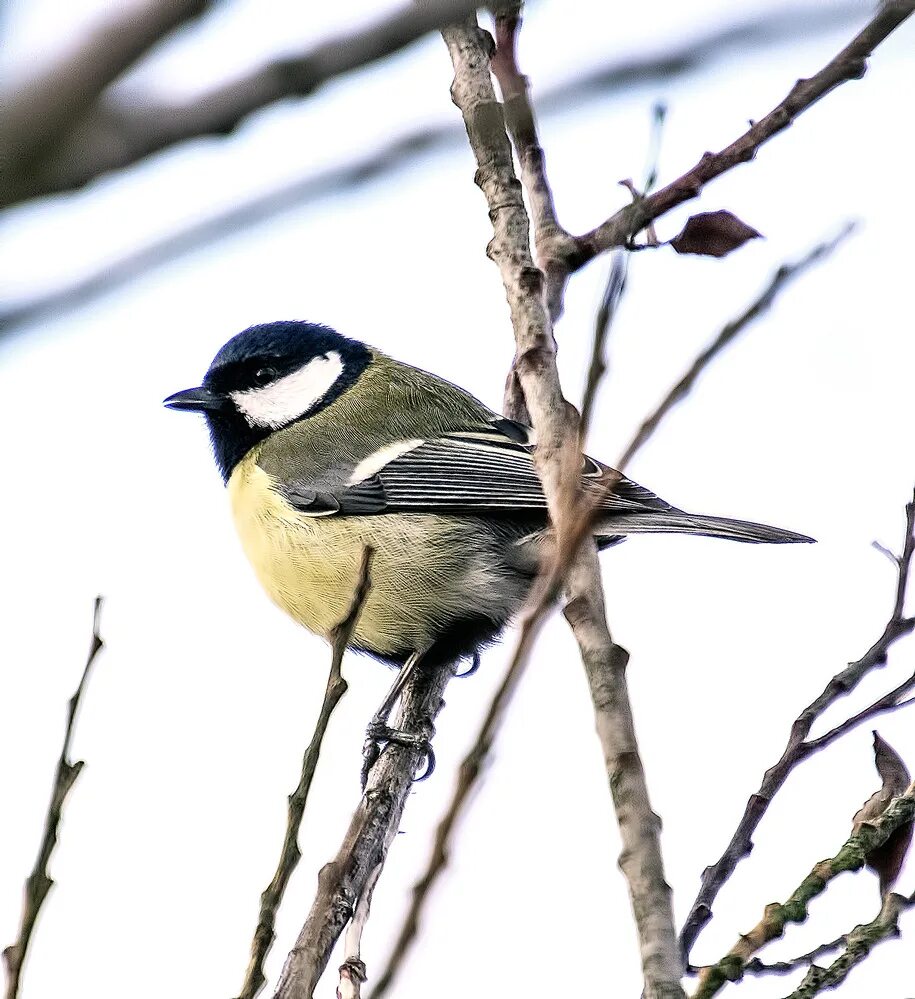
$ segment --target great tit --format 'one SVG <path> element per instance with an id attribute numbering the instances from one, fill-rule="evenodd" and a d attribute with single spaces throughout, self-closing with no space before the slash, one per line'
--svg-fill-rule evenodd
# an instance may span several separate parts
<path id="1" fill-rule="evenodd" d="M 254 326 L 236 335 L 218 351 L 200 386 L 176 393 L 163 402 L 169 408 L 202 412 L 206 416 L 216 462 L 225 481 L 241 543 L 269 597 L 305 628 L 327 638 L 349 609 L 365 547 L 373 549 L 371 586 L 349 646 L 399 666 L 415 655 L 430 663 L 458 662 L 494 639 L 522 604 L 549 546 L 546 503 L 533 461 L 533 431 L 494 412 L 460 387 L 320 325 L 291 321 Z M 605 548 L 629 533 L 668 532 L 768 543 L 809 542 L 809 537 L 756 523 L 687 513 L 592 458 L 584 457 L 581 482 L 584 493 L 600 497 L 593 532 L 597 545 Z"/>

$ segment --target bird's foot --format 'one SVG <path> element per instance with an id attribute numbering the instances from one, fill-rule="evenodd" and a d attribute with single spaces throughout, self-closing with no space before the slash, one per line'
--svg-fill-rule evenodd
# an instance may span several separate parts
<path id="1" fill-rule="evenodd" d="M 370 771 L 378 760 L 384 747 L 388 744 L 394 744 L 421 751 L 423 769 L 415 781 L 422 781 L 431 776 L 435 769 L 436 761 L 431 739 L 434 729 L 431 721 L 426 722 L 423 732 L 418 733 L 394 728 L 375 719 L 368 727 L 363 752 L 363 764 L 361 774 L 361 787 L 365 789 Z"/>

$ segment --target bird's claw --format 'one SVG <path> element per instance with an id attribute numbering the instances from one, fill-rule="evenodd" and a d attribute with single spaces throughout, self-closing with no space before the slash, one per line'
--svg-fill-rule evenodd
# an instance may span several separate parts
<path id="1" fill-rule="evenodd" d="M 426 779 L 435 771 L 436 759 L 431 742 L 431 736 L 425 733 L 417 733 L 391 727 L 381 722 L 374 721 L 368 726 L 363 753 L 363 764 L 361 772 L 361 787 L 365 790 L 369 773 L 379 758 L 384 745 L 391 743 L 422 751 L 423 771 L 414 779 L 418 782 Z"/>
<path id="2" fill-rule="evenodd" d="M 454 675 L 457 678 L 465 678 L 474 675 L 478 670 L 480 666 L 481 660 L 479 652 L 474 652 L 471 657 L 471 661 L 469 666 L 465 670 L 460 672 L 456 671 Z"/>

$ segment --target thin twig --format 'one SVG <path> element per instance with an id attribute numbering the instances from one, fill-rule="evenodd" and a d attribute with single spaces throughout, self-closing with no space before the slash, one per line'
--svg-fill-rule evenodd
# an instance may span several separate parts
<path id="1" fill-rule="evenodd" d="M 366 967 L 361 958 L 361 945 L 362 937 L 370 912 L 374 890 L 384 865 L 380 862 L 369 877 L 357 904 L 356 909 L 345 936 L 344 947 L 345 951 L 344 960 L 339 969 L 340 978 L 337 990 L 337 999 L 361 999 L 361 987 L 367 979 Z"/>
<path id="2" fill-rule="evenodd" d="M 596 315 L 591 356 L 581 408 L 580 435 L 583 443 L 590 426 L 598 387 L 607 372 L 606 343 L 626 287 L 631 257 L 629 251 L 619 248 L 612 252 L 612 262 L 604 292 Z M 659 102 L 652 108 L 652 126 L 650 134 L 643 193 L 648 194 L 655 185 L 658 176 L 661 141 L 667 110 L 666 105 Z"/>
<path id="3" fill-rule="evenodd" d="M 583 443 L 591 423 L 598 387 L 607 372 L 607 363 L 605 358 L 606 342 L 627 282 L 630 255 L 627 250 L 618 249 L 613 251 L 611 267 L 608 278 L 596 316 L 591 355 L 581 407 L 581 437 Z"/>
<path id="4" fill-rule="evenodd" d="M 819 696 L 804 709 L 792 725 L 788 742 L 780 759 L 765 774 L 758 790 L 749 798 L 743 815 L 722 856 L 703 872 L 700 889 L 683 926 L 680 937 L 683 954 L 687 958 L 701 931 L 711 918 L 713 902 L 742 859 L 752 851 L 752 836 L 776 794 L 796 766 L 826 745 L 824 738 L 806 741 L 814 722 L 836 701 L 851 692 L 867 674 L 885 665 L 890 648 L 896 641 L 915 630 L 915 616 L 904 617 L 905 601 L 915 546 L 915 495 L 907 505 L 905 535 L 902 553 L 898 558 L 893 610 L 882 634 L 866 653 L 831 679 Z M 869 707 L 854 717 L 855 725 L 872 716 Z M 826 734 L 834 738 L 848 730 L 848 722 Z M 908 680 L 899 686 L 908 688 Z"/>
<path id="5" fill-rule="evenodd" d="M 904 793 L 893 800 L 881 816 L 861 826 L 845 843 L 839 852 L 832 858 L 819 862 L 784 904 L 772 903 L 766 906 L 764 916 L 754 928 L 740 938 L 725 957 L 715 964 L 702 969 L 693 999 L 710 999 L 729 981 L 739 980 L 749 959 L 768 942 L 781 936 L 787 924 L 803 922 L 807 918 L 809 902 L 826 890 L 830 881 L 843 872 L 860 870 L 864 866 L 866 857 L 888 840 L 894 831 L 911 820 L 915 814 L 915 784 L 910 784 Z M 850 939 L 847 953 L 853 947 Z"/>
<path id="6" fill-rule="evenodd" d="M 363 552 L 352 603 L 346 617 L 331 631 L 332 649 L 331 663 L 324 697 L 312 737 L 303 757 L 299 783 L 288 799 L 287 824 L 279 861 L 273 879 L 261 895 L 259 917 L 252 944 L 250 960 L 238 999 L 254 999 L 265 983 L 264 964 L 275 939 L 275 919 L 288 883 L 301 857 L 298 836 L 325 734 L 335 708 L 348 689 L 348 685 L 341 672 L 343 657 L 371 587 L 370 572 L 374 551 L 367 546 Z"/>
<path id="7" fill-rule="evenodd" d="M 695 166 L 678 178 L 648 197 L 635 200 L 590 232 L 575 238 L 576 253 L 564 261 L 570 274 L 600 254 L 617 246 L 624 246 L 650 223 L 679 205 L 697 197 L 708 182 L 739 165 L 751 161 L 763 144 L 790 126 L 800 115 L 841 84 L 862 78 L 867 68 L 867 60 L 875 49 L 915 11 L 915 0 L 888 0 L 879 5 L 871 21 L 831 60 L 810 78 L 798 80 L 787 96 L 736 140 L 717 153 L 706 152 Z"/>
<path id="8" fill-rule="evenodd" d="M 814 965 L 810 967 L 803 981 L 786 999 L 808 999 L 824 991 L 834 989 L 843 983 L 853 968 L 867 957 L 873 947 L 882 941 L 899 935 L 898 922 L 901 913 L 915 904 L 912 899 L 891 892 L 885 897 L 879 915 L 870 923 L 859 925 L 844 937 L 846 947 L 843 953 L 825 969 Z"/>
<path id="9" fill-rule="evenodd" d="M 618 460 L 618 468 L 625 469 L 636 453 L 651 437 L 669 411 L 688 395 L 702 374 L 715 358 L 746 329 L 769 310 L 778 296 L 790 283 L 816 264 L 827 258 L 855 229 L 855 224 L 849 221 L 835 237 L 819 244 L 795 262 L 782 264 L 776 271 L 765 289 L 741 314 L 726 324 L 718 335 L 694 360 L 688 369 L 651 413 L 646 417 Z"/>
<path id="10" fill-rule="evenodd" d="M 808 756 L 823 749 L 864 722 L 872 720 L 881 715 L 891 713 L 912 703 L 912 699 L 904 700 L 902 696 L 915 688 L 915 674 L 912 674 L 890 691 L 854 715 L 837 725 L 820 737 L 806 741 L 806 752 Z M 910 630 L 912 630 L 911 624 L 915 619 L 910 619 Z"/>
<path id="11" fill-rule="evenodd" d="M 801 968 L 809 967 L 819 958 L 837 950 L 846 943 L 847 937 L 844 935 L 814 948 L 806 953 L 785 961 L 773 962 L 764 962 L 758 958 L 751 959 L 744 967 L 744 974 L 761 975 L 782 975 L 789 974 Z"/>
<path id="12" fill-rule="evenodd" d="M 16 941 L 4 949 L 3 956 L 8 975 L 6 999 L 16 999 L 19 993 L 23 967 L 36 921 L 44 901 L 54 883 L 49 872 L 49 864 L 57 842 L 64 803 L 84 765 L 84 761 L 70 761 L 69 755 L 77 712 L 93 665 L 104 646 L 100 633 L 101 597 L 96 597 L 93 613 L 92 635 L 90 648 L 80 681 L 68 704 L 68 715 L 63 744 L 56 768 L 53 790 L 46 814 L 42 838 L 34 867 L 25 883 L 23 910 Z"/>

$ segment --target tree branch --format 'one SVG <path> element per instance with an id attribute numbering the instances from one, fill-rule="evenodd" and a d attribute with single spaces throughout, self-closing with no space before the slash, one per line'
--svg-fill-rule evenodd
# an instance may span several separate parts
<path id="1" fill-rule="evenodd" d="M 873 947 L 882 941 L 899 935 L 898 922 L 901 913 L 913 905 L 913 900 L 895 893 L 889 893 L 883 901 L 880 912 L 872 922 L 855 927 L 844 939 L 846 946 L 842 954 L 825 969 L 812 964 L 799 987 L 790 994 L 786 999 L 808 999 L 824 991 L 836 988 L 843 983 L 853 968 L 867 957 Z"/>
<path id="2" fill-rule="evenodd" d="M 657 833 L 659 823 L 650 806 L 633 732 L 624 671 L 627 654 L 612 643 L 604 615 L 602 590 L 593 542 L 579 547 L 587 530 L 590 511 L 582 512 L 577 486 L 580 457 L 577 439 L 577 421 L 559 386 L 550 316 L 544 301 L 544 279 L 531 258 L 528 221 L 514 169 L 501 106 L 496 101 L 489 72 L 489 37 L 472 22 L 442 31 L 455 69 L 452 98 L 461 111 L 478 167 L 475 180 L 487 198 L 494 234 L 486 252 L 499 267 L 510 308 L 516 343 L 516 357 L 506 394 L 508 414 L 514 417 L 522 404 L 538 433 L 538 466 L 557 538 L 557 557 L 547 594 L 559 582 L 565 565 L 572 565 L 566 585 L 569 597 L 566 613 L 578 641 L 595 703 L 598 733 L 602 743 L 623 842 L 621 864 L 628 881 L 640 937 L 647 998 L 680 997 L 680 963 L 675 940 L 669 888 L 664 880 Z M 451 805 L 438 829 L 432 857 L 424 877 L 414 890 L 412 904 L 381 985 L 387 989 L 416 931 L 418 917 L 432 883 L 446 861 L 449 837 L 492 745 L 499 724 L 521 672 L 543 607 L 524 620 L 518 647 L 470 754 L 464 761 Z M 512 130 L 517 140 L 527 144 L 527 182 L 538 185 L 536 218 L 547 227 L 556 222 L 532 118 L 519 113 Z M 517 65 L 502 68 L 506 88 L 517 97 Z M 517 20 L 500 28 L 515 32 Z"/>
<path id="3" fill-rule="evenodd" d="M 858 871 L 865 865 L 865 858 L 889 839 L 893 832 L 915 816 L 915 784 L 911 784 L 902 795 L 894 799 L 880 817 L 862 825 L 845 843 L 839 852 L 832 858 L 819 862 L 784 904 L 772 903 L 766 906 L 764 917 L 749 933 L 742 935 L 729 953 L 716 964 L 703 968 L 693 999 L 710 999 L 729 981 L 738 981 L 749 958 L 770 941 L 781 936 L 787 924 L 803 922 L 807 918 L 809 902 L 826 889 L 830 881 L 845 871 Z"/>
<path id="4" fill-rule="evenodd" d="M 591 424 L 598 388 L 607 371 L 607 363 L 605 359 L 606 342 L 627 284 L 630 255 L 628 251 L 621 249 L 613 251 L 611 267 L 595 320 L 591 354 L 581 406 L 581 435 L 583 443 Z"/>
<path id="5" fill-rule="evenodd" d="M 688 396 L 701 375 L 714 359 L 750 325 L 768 311 L 782 290 L 817 263 L 827 258 L 855 229 L 855 223 L 847 223 L 835 237 L 816 246 L 796 262 L 781 264 L 762 293 L 737 317 L 726 324 L 716 338 L 698 355 L 684 374 L 669 391 L 655 409 L 646 417 L 618 460 L 619 469 L 625 469 L 636 453 L 649 439 L 672 408 Z"/>
<path id="6" fill-rule="evenodd" d="M 254 999 L 265 983 L 264 964 L 275 939 L 275 919 L 289 881 L 301 857 L 298 841 L 299 831 L 323 741 L 331 717 L 338 703 L 349 687 L 341 672 L 343 657 L 370 589 L 370 572 L 373 550 L 366 546 L 363 553 L 353 599 L 347 615 L 333 630 L 331 663 L 324 698 L 312 737 L 303 757 L 299 784 L 289 797 L 287 824 L 279 862 L 272 880 L 262 894 L 258 921 L 252 944 L 250 961 L 238 999 Z"/>
<path id="7" fill-rule="evenodd" d="M 418 932 L 422 916 L 432 887 L 448 863 L 454 830 L 469 803 L 470 796 L 490 759 L 495 738 L 529 661 L 531 651 L 543 623 L 557 596 L 559 585 L 569 566 L 567 557 L 564 565 L 556 561 L 551 572 L 540 577 L 519 623 L 517 641 L 504 677 L 494 696 L 471 749 L 459 767 L 455 788 L 449 805 L 437 827 L 427 868 L 420 880 L 413 886 L 410 905 L 391 953 L 372 993 L 372 999 L 380 999 L 388 993 L 406 958 Z"/>
<path id="8" fill-rule="evenodd" d="M 0 338 L 14 327 L 35 320 L 55 310 L 71 308 L 88 301 L 166 261 L 298 205 L 360 185 L 396 169 L 413 157 L 464 139 L 462 127 L 449 125 L 423 126 L 392 138 L 389 143 L 351 163 L 300 179 L 252 197 L 199 222 L 195 222 L 100 266 L 97 270 L 68 283 L 21 300 L 0 304 Z M 703 67 L 733 49 L 745 54 L 748 49 L 794 41 L 801 32 L 807 37 L 837 27 L 861 11 L 858 2 L 833 6 L 818 5 L 785 12 L 769 12 L 747 23 L 716 30 L 670 50 L 623 61 L 615 60 L 544 92 L 537 103 L 543 112 L 556 112 L 594 97 L 655 81 L 663 81 Z M 130 124 L 128 109 L 120 108 L 116 114 L 131 135 L 140 123 Z M 88 139 L 79 147 L 88 159 L 99 155 Z M 185 115 L 182 109 L 157 109 L 163 119 Z M 83 184 L 105 169 L 96 162 L 79 183 Z M 35 192 L 36 196 L 64 188 L 51 187 Z M 64 162 L 76 168 L 78 158 L 66 157 Z"/>
<path id="9" fill-rule="evenodd" d="M 763 975 L 780 975 L 789 974 L 801 968 L 810 966 L 817 958 L 836 951 L 846 943 L 846 935 L 843 935 L 829 942 L 819 945 L 806 953 L 785 961 L 766 963 L 757 958 L 751 960 L 743 967 L 744 974 Z"/>
<path id="10" fill-rule="evenodd" d="M 336 858 L 320 870 L 316 896 L 306 921 L 287 958 L 273 999 L 310 999 L 329 960 L 332 949 L 344 928 L 354 915 L 369 885 L 374 886 L 375 871 L 384 861 L 389 843 L 396 834 L 416 770 L 422 760 L 422 748 L 392 743 L 387 743 L 369 774 L 365 790 Z M 442 695 L 454 672 L 449 664 L 432 670 L 419 669 L 408 682 L 402 695 L 395 727 L 412 731 L 429 730 L 443 704 Z"/>
<path id="11" fill-rule="evenodd" d="M 698 196 L 707 183 L 738 165 L 752 160 L 761 146 L 786 128 L 824 96 L 843 83 L 861 78 L 866 71 L 868 58 L 876 47 L 915 11 L 915 0 L 884 0 L 867 26 L 825 66 L 810 78 L 799 80 L 784 99 L 736 140 L 717 153 L 706 152 L 695 166 L 680 177 L 646 198 L 637 199 L 590 232 L 575 239 L 576 251 L 557 263 L 556 268 L 572 273 L 601 253 L 618 246 L 623 246 L 650 223 L 672 209 Z"/>
<path id="12" fill-rule="evenodd" d="M 123 4 L 106 9 L 101 22 L 57 60 L 45 65 L 12 92 L 5 93 L 0 100 L 0 146 L 6 152 L 0 187 L 0 206 L 8 204 L 5 188 L 29 183 L 28 174 L 41 171 L 41 159 L 64 132 L 86 112 L 110 83 L 116 79 L 154 45 L 180 24 L 203 13 L 210 4 L 210 0 L 147 0 L 142 6 Z"/>
<path id="13" fill-rule="evenodd" d="M 628 250 L 618 248 L 613 253 L 609 275 L 596 316 L 591 355 L 581 407 L 580 434 L 583 443 L 591 423 L 598 387 L 607 370 L 605 357 L 607 340 L 627 284 L 631 256 Z M 666 120 L 667 108 L 665 104 L 657 102 L 652 109 L 652 124 L 643 190 L 646 194 L 654 188 L 658 175 L 662 129 Z M 631 180 L 620 182 L 636 193 Z M 649 239 L 654 234 L 650 226 Z"/>
<path id="14" fill-rule="evenodd" d="M 68 715 L 63 744 L 57 765 L 51 799 L 48 806 L 42 838 L 34 867 L 25 883 L 23 909 L 17 940 L 2 952 L 8 975 L 6 999 L 18 999 L 23 967 L 36 921 L 44 901 L 54 883 L 49 873 L 49 864 L 58 839 L 64 803 L 84 765 L 83 761 L 70 761 L 69 755 L 77 712 L 93 665 L 105 645 L 99 633 L 102 597 L 97 597 L 94 606 L 91 645 L 78 687 L 68 703 Z"/>
<path id="15" fill-rule="evenodd" d="M 0 208 L 39 195 L 78 188 L 102 173 L 124 167 L 173 144 L 202 135 L 228 135 L 253 112 L 286 97 L 304 97 L 317 91 L 324 83 L 398 52 L 425 34 L 466 17 L 478 8 L 480 0 L 422 0 L 381 17 L 359 30 L 327 39 L 300 57 L 281 59 L 256 68 L 243 77 L 219 85 L 182 106 L 124 107 L 114 97 L 102 102 L 66 136 L 41 164 L 31 164 L 31 169 L 10 175 L 0 186 Z"/>
<path id="16" fill-rule="evenodd" d="M 858 661 L 852 663 L 830 680 L 820 695 L 805 708 L 792 725 L 790 737 L 781 757 L 765 774 L 759 788 L 748 800 L 745 811 L 722 857 L 703 872 L 700 889 L 681 931 L 681 946 L 686 959 L 703 928 L 711 918 L 713 902 L 742 859 L 749 855 L 753 847 L 752 836 L 776 794 L 796 766 L 851 727 L 850 722 L 838 726 L 821 739 L 806 741 L 814 722 L 835 702 L 852 691 L 865 676 L 886 663 L 889 650 L 896 641 L 915 630 L 915 616 L 904 617 L 904 606 L 915 545 L 915 497 L 907 504 L 905 535 L 902 554 L 897 560 L 897 576 L 892 614 L 879 638 Z M 872 706 L 850 720 L 857 724 L 877 713 Z M 899 686 L 909 689 L 911 678 Z"/>
<path id="17" fill-rule="evenodd" d="M 195 96 L 190 103 L 164 105 L 126 100 L 115 92 L 105 94 L 88 115 L 55 145 L 31 178 L 19 177 L 17 190 L 8 189 L 3 198 L 19 200 L 79 188 L 100 174 L 126 166 L 180 141 L 203 136 L 223 137 L 238 127 L 251 113 L 283 97 L 301 96 L 301 73 L 284 74 L 281 65 L 271 64 L 258 68 L 245 77 Z M 828 31 L 859 16 L 859 3 L 839 3 L 832 5 L 817 4 L 779 12 L 766 12 L 740 24 L 719 28 L 668 50 L 606 64 L 571 82 L 562 84 L 540 102 L 544 108 L 549 104 L 567 104 L 577 96 L 662 80 L 706 66 L 710 60 L 729 50 L 745 51 L 781 40 L 794 40 L 799 32 Z M 312 93 L 319 87 L 318 70 L 333 58 L 333 45 L 342 50 L 348 47 L 347 39 L 335 39 L 287 63 L 311 68 Z M 380 27 L 376 23 L 353 37 L 353 52 Z M 393 17 L 408 15 L 410 7 Z M 464 14 L 473 7 L 464 3 Z M 382 32 L 389 19 L 381 21 Z"/>
<path id="18" fill-rule="evenodd" d="M 361 987 L 367 979 L 366 968 L 361 958 L 361 939 L 369 916 L 374 889 L 384 865 L 379 863 L 368 878 L 345 936 L 345 953 L 344 960 L 339 969 L 340 978 L 337 990 L 337 999 L 361 999 Z M 385 849 L 385 855 L 391 843 L 387 842 Z"/>

